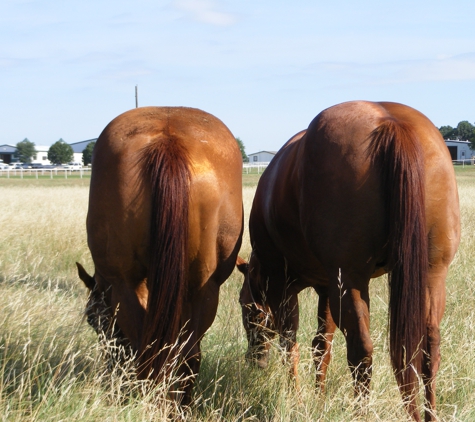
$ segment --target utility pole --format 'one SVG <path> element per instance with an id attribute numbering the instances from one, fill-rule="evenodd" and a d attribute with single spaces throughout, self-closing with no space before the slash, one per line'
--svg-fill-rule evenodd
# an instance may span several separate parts
<path id="1" fill-rule="evenodd" d="M 135 98 L 136 108 L 138 108 L 138 85 L 136 85 L 135 88 Z"/>

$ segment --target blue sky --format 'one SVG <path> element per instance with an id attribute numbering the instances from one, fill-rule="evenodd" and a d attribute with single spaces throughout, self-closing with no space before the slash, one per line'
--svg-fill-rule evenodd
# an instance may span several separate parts
<path id="1" fill-rule="evenodd" d="M 463 119 L 475 123 L 475 0 L 394 1 L 378 0 L 288 1 L 270 0 L 177 0 L 169 1 L 81 0 L 1 0 L 0 5 L 0 144 L 15 144 L 26 137 L 38 145 L 49 145 L 61 138 L 70 143 L 97 137 L 112 118 L 135 106 L 135 84 L 139 87 L 139 106 L 157 105 L 197 107 L 216 115 L 244 142 L 248 153 L 264 150 L 278 150 L 288 138 L 303 128 L 324 108 L 345 101 L 359 99 L 403 102 L 420 110 L 438 126 L 447 124 L 454 126 Z"/>

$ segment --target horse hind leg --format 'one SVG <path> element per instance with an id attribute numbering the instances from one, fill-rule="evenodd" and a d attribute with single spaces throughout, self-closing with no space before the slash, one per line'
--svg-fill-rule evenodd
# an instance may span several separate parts
<path id="1" fill-rule="evenodd" d="M 423 354 L 422 371 L 421 376 L 424 384 L 426 405 L 425 412 L 425 421 L 433 421 L 438 420 L 436 416 L 436 377 L 440 363 L 440 324 L 444 312 L 446 295 L 445 290 L 445 280 L 447 273 L 447 266 L 441 265 L 442 266 L 433 265 L 428 275 L 426 328 L 425 332 L 427 337 Z M 405 401 L 408 413 L 414 420 L 419 421 L 421 420 L 416 398 L 416 393 L 413 391 L 406 391 L 401 388 L 402 395 Z"/>
<path id="2" fill-rule="evenodd" d="M 422 377 L 424 382 L 426 403 L 425 420 L 430 421 L 436 420 L 435 412 L 436 406 L 436 377 L 440 363 L 440 340 L 441 340 L 439 327 L 444 312 L 446 295 L 445 290 L 445 280 L 447 272 L 447 268 L 437 269 L 432 268 L 428 278 L 428 296 L 427 301 L 428 305 L 427 316 L 427 326 L 426 330 L 427 336 L 426 349 L 423 358 Z"/>
<path id="3" fill-rule="evenodd" d="M 325 389 L 325 382 L 327 370 L 330 363 L 331 357 L 332 342 L 336 326 L 331 315 L 329 300 L 326 289 L 319 289 L 317 292 L 319 296 L 318 309 L 318 327 L 316 335 L 312 342 L 313 358 L 316 369 L 316 388 L 320 390 L 323 393 Z"/>
<path id="4" fill-rule="evenodd" d="M 336 277 L 330 281 L 329 292 L 329 299 L 331 312 L 333 320 L 343 333 L 346 339 L 347 347 L 347 361 L 353 377 L 355 385 L 355 396 L 360 397 L 367 397 L 369 392 L 369 388 L 372 372 L 372 362 L 373 344 L 369 332 L 369 296 L 368 289 L 369 279 L 353 280 L 344 277 L 344 272 L 342 277 Z"/>

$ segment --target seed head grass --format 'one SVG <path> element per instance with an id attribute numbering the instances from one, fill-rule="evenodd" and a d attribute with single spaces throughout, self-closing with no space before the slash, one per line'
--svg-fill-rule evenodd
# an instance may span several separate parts
<path id="1" fill-rule="evenodd" d="M 87 324 L 83 315 L 88 292 L 76 274 L 75 261 L 80 262 L 93 274 L 93 266 L 87 245 L 85 225 L 88 199 L 88 180 L 0 181 L 1 204 L 0 223 L 4 229 L 0 240 L 0 419 L 6 421 L 153 421 L 161 420 L 226 421 L 405 421 L 407 417 L 391 368 L 388 349 L 387 322 L 388 290 L 385 276 L 371 281 L 370 287 L 371 307 L 371 336 L 374 344 L 373 373 L 369 398 L 363 407 L 353 394 L 353 381 L 346 362 L 346 347 L 343 335 L 337 331 L 333 343 L 332 361 L 327 374 L 326 393 L 317 393 L 315 389 L 315 370 L 310 346 L 317 327 L 317 295 L 311 289 L 300 293 L 300 328 L 298 334 L 301 355 L 299 367 L 300 387 L 298 392 L 281 361 L 283 357 L 277 341 L 272 343 L 269 367 L 263 370 L 250 366 L 244 357 L 247 345 L 238 298 L 243 279 L 236 270 L 221 288 L 217 317 L 201 343 L 203 353 L 200 373 L 196 380 L 192 405 L 184 410 L 168 399 L 167 393 L 177 385 L 174 379 L 157 386 L 136 379 L 134 363 L 130 358 L 111 364 L 110 357 L 117 347 L 114 343 L 98 337 Z M 441 328 L 441 364 L 437 379 L 438 418 L 442 421 L 475 421 L 475 285 L 474 281 L 475 219 L 475 170 L 470 167 L 457 169 L 462 221 L 462 241 L 447 280 L 447 306 Z M 256 184 L 249 180 L 243 190 L 247 223 Z M 247 227 L 240 255 L 247 260 L 251 252 Z"/>

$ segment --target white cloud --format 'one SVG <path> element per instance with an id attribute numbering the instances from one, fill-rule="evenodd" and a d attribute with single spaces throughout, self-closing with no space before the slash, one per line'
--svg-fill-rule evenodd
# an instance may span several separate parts
<path id="1" fill-rule="evenodd" d="M 421 80 L 440 81 L 450 81 L 475 80 L 475 53 L 471 53 L 447 58 L 412 63 L 414 64 L 408 66 L 405 72 L 405 76 L 410 80 L 421 81 Z"/>
<path id="2" fill-rule="evenodd" d="M 431 81 L 435 82 L 456 81 L 475 81 L 475 52 L 453 56 L 442 56 L 432 59 L 410 60 L 370 63 L 346 62 L 320 62 L 303 69 L 304 74 L 326 78 L 331 74 L 331 80 L 337 80 L 338 84 L 355 83 L 370 85 L 385 85 L 426 82 Z"/>
<path id="3" fill-rule="evenodd" d="M 172 3 L 176 8 L 188 14 L 195 20 L 200 22 L 218 26 L 230 26 L 236 21 L 235 17 L 231 14 L 216 10 L 216 5 L 213 1 L 205 0 L 176 0 Z"/>

